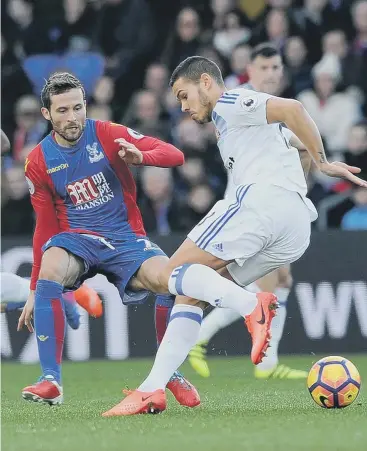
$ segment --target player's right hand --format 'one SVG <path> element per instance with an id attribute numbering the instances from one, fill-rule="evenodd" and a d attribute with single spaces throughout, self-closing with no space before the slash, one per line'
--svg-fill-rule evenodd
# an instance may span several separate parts
<path id="1" fill-rule="evenodd" d="M 27 301 L 24 307 L 20 317 L 18 323 L 17 331 L 20 331 L 23 327 L 25 324 L 29 331 L 30 332 L 34 332 L 33 326 L 31 321 L 32 321 L 34 307 L 35 297 L 35 292 L 31 290 Z"/>
<path id="2" fill-rule="evenodd" d="M 343 178 L 352 182 L 359 186 L 367 188 L 367 181 L 363 180 L 355 175 L 353 175 L 361 172 L 360 168 L 354 166 L 350 166 L 342 162 L 334 162 L 330 163 L 324 163 L 319 166 L 320 170 L 325 174 L 332 177 Z"/>

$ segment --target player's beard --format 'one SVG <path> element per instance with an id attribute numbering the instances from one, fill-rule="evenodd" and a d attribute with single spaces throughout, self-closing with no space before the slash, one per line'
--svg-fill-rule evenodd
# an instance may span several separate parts
<path id="1" fill-rule="evenodd" d="M 203 91 L 199 89 L 199 99 L 200 105 L 202 108 L 202 112 L 201 116 L 194 119 L 197 123 L 202 124 L 204 124 L 212 121 L 212 108 L 211 103 L 209 98 Z"/>
<path id="2" fill-rule="evenodd" d="M 70 124 L 67 126 L 62 128 L 57 126 L 56 125 L 51 118 L 51 123 L 53 127 L 54 132 L 61 136 L 64 140 L 71 144 L 75 143 L 79 140 L 83 133 L 85 126 L 85 122 L 83 123 L 78 123 Z M 70 130 L 70 127 L 77 127 L 77 130 L 73 131 Z"/>

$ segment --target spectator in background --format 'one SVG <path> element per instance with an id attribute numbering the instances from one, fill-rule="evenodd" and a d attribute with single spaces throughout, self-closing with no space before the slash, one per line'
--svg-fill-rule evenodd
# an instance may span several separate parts
<path id="1" fill-rule="evenodd" d="M 170 38 L 169 38 L 167 46 L 163 54 L 162 59 L 171 72 L 183 60 L 188 57 L 197 54 L 197 51 L 200 45 L 200 21 L 198 13 L 193 8 L 183 8 L 180 12 L 177 18 L 176 27 Z"/>
<path id="2" fill-rule="evenodd" d="M 24 161 L 29 152 L 29 150 L 42 140 L 48 129 L 47 123 L 42 116 L 40 110 L 40 104 L 38 99 L 34 96 L 30 95 L 26 95 L 21 97 L 17 102 L 15 108 L 15 113 L 16 127 L 12 141 L 12 150 L 13 158 L 17 161 Z"/>
<path id="3" fill-rule="evenodd" d="M 356 166 L 361 168 L 361 172 L 360 176 L 367 181 L 367 121 L 365 120 L 357 123 L 352 126 L 349 132 L 349 136 L 346 151 L 344 155 L 344 161 L 349 165 Z"/>
<path id="4" fill-rule="evenodd" d="M 359 117 L 359 106 L 354 96 L 345 92 L 335 92 L 338 83 L 341 77 L 341 72 L 340 63 L 337 57 L 329 54 L 324 56 L 322 60 L 314 66 L 312 73 L 314 81 L 314 89 L 302 92 L 298 97 L 316 123 L 321 133 L 326 141 L 327 148 L 332 155 L 334 159 L 340 158 L 340 154 L 345 148 L 347 144 L 348 133 L 351 125 L 357 121 Z"/>
<path id="5" fill-rule="evenodd" d="M 247 67 L 250 61 L 250 55 L 251 49 L 249 45 L 243 44 L 238 44 L 233 50 L 230 60 L 230 68 L 232 73 L 226 77 L 224 81 L 225 85 L 228 89 L 233 89 L 238 86 L 248 82 Z"/>
<path id="6" fill-rule="evenodd" d="M 182 176 L 176 181 L 178 188 L 184 196 L 188 192 L 188 188 L 193 180 L 197 183 L 202 182 L 208 183 L 215 192 L 217 196 L 221 196 L 224 192 L 227 178 L 226 173 L 217 148 L 215 134 L 212 124 L 203 127 L 188 118 L 184 117 L 178 124 L 175 130 L 175 141 L 178 147 L 185 153 L 186 163 L 182 168 L 178 169 L 178 173 Z M 193 175 L 200 169 L 201 178 L 197 180 L 196 179 L 188 179 L 186 171 L 186 165 L 192 166 L 194 162 L 198 164 L 195 172 L 193 168 L 190 170 Z M 205 168 L 205 179 L 203 178 L 204 173 Z M 200 159 L 200 163 L 195 159 Z"/>
<path id="7" fill-rule="evenodd" d="M 211 0 L 210 3 L 211 10 L 214 16 L 212 23 L 213 30 L 219 30 L 225 27 L 226 20 L 226 16 L 229 12 L 234 10 L 236 6 L 236 0 Z"/>
<path id="8" fill-rule="evenodd" d="M 186 219 L 188 225 L 187 229 L 194 227 L 213 206 L 217 200 L 214 195 L 213 191 L 208 184 L 201 184 L 193 187 L 189 192 L 187 198 L 187 203 L 186 208 L 183 209 L 183 213 Z"/>
<path id="9" fill-rule="evenodd" d="M 117 116 L 121 117 L 133 91 L 142 86 L 144 71 L 147 64 L 154 55 L 155 47 L 155 24 L 147 0 L 105 0 L 98 15 L 99 19 L 97 39 L 101 50 L 106 58 L 106 74 L 114 79 L 116 91 L 114 106 L 117 110 Z"/>
<path id="10" fill-rule="evenodd" d="M 168 85 L 168 80 L 169 76 L 167 67 L 160 63 L 156 62 L 151 64 L 146 71 L 144 83 L 144 88 L 152 92 L 159 98 L 164 95 Z"/>
<path id="11" fill-rule="evenodd" d="M 32 18 L 30 24 L 26 26 L 23 32 L 23 48 L 27 56 L 41 54 L 62 53 L 67 50 L 69 43 L 69 35 L 68 25 L 66 21 L 65 14 L 64 3 L 57 0 L 31 0 L 26 2 L 28 5 L 32 5 L 32 14 L 30 14 Z M 13 2 L 25 3 L 20 0 L 13 0 Z M 23 11 L 24 5 L 21 8 Z"/>
<path id="12" fill-rule="evenodd" d="M 115 90 L 114 89 L 114 82 L 112 78 L 107 76 L 102 76 L 98 81 L 95 87 L 93 94 L 93 103 L 100 105 L 109 105 L 113 99 Z"/>
<path id="13" fill-rule="evenodd" d="M 294 95 L 296 96 L 301 92 L 307 89 L 311 89 L 312 87 L 311 67 L 307 61 L 307 49 L 302 38 L 298 36 L 293 36 L 288 39 L 285 46 L 284 56 L 288 74 Z"/>
<path id="14" fill-rule="evenodd" d="M 304 7 L 295 12 L 295 19 L 303 35 L 307 40 L 307 44 L 309 59 L 309 63 L 314 64 L 322 58 L 321 41 L 322 36 L 327 30 L 323 21 L 323 12 L 327 4 L 328 0 L 304 0 Z"/>
<path id="15" fill-rule="evenodd" d="M 141 200 L 139 206 L 142 215 L 145 228 L 148 234 L 152 233 L 156 233 L 160 235 L 168 235 L 174 230 L 180 230 L 183 216 L 180 206 L 174 198 L 174 187 L 171 169 L 151 167 L 144 167 L 141 171 L 141 186 L 144 196 L 140 196 Z"/>
<path id="16" fill-rule="evenodd" d="M 24 164 L 16 164 L 6 169 L 4 179 L 6 183 L 2 188 L 5 192 L 2 195 L 2 207 L 1 224 L 2 236 L 28 234 L 32 233 L 33 227 L 33 216 L 32 207 L 29 198 L 28 186 L 24 177 Z"/>
<path id="17" fill-rule="evenodd" d="M 257 45 L 263 42 L 268 41 L 272 43 L 279 51 L 283 52 L 284 47 L 287 39 L 290 35 L 297 34 L 297 29 L 292 25 L 286 12 L 282 9 L 276 9 L 274 8 L 269 11 L 264 20 L 265 20 L 264 24 L 261 23 L 253 33 L 250 43 L 253 46 Z"/>
<path id="18" fill-rule="evenodd" d="M 224 61 L 217 50 L 211 45 L 209 44 L 201 47 L 200 46 L 197 52 L 197 55 L 205 57 L 212 60 L 213 61 L 217 64 L 221 71 L 225 71 L 225 65 Z"/>
<path id="19" fill-rule="evenodd" d="M 167 141 L 169 136 L 170 130 L 169 125 L 166 120 L 161 119 L 161 114 L 162 112 L 160 103 L 158 98 L 154 92 L 146 90 L 141 90 L 134 94 L 129 110 L 127 114 L 122 122 L 135 129 L 143 134 L 160 138 Z"/>
<path id="20" fill-rule="evenodd" d="M 65 14 L 66 20 L 68 25 L 68 29 L 70 34 L 69 45 L 70 50 L 79 52 L 92 50 L 96 43 L 98 28 L 97 26 L 91 26 L 91 24 L 98 24 L 98 14 L 100 6 L 100 1 L 78 0 L 79 1 L 71 0 L 64 0 Z"/>
<path id="21" fill-rule="evenodd" d="M 113 121 L 113 116 L 111 107 L 108 105 L 91 104 L 88 108 L 88 116 L 90 119 L 106 121 Z"/>
<path id="22" fill-rule="evenodd" d="M 106 76 L 102 76 L 98 81 L 94 89 L 92 100 L 88 108 L 88 115 L 91 119 L 95 119 L 111 121 L 114 120 L 113 116 L 113 112 L 111 106 L 112 101 L 114 97 L 115 88 L 113 78 Z"/>
<path id="23" fill-rule="evenodd" d="M 214 46 L 219 53 L 226 58 L 230 58 L 233 50 L 238 44 L 246 42 L 249 40 L 251 34 L 251 30 L 245 26 L 242 20 L 242 16 L 238 10 L 232 10 L 234 11 L 227 12 L 224 18 L 224 23 L 222 27 L 216 31 L 215 30 L 213 41 Z"/>
<path id="24" fill-rule="evenodd" d="M 347 56 L 348 50 L 348 45 L 346 37 L 345 32 L 341 30 L 333 30 L 326 33 L 322 38 L 322 48 L 323 54 L 332 54 L 338 57 L 341 61 Z"/>
<path id="25" fill-rule="evenodd" d="M 322 40 L 323 54 L 333 54 L 340 60 L 343 85 L 348 87 L 349 93 L 354 93 L 362 104 L 367 93 L 362 93 L 362 84 L 360 83 L 361 77 L 361 61 L 353 53 L 349 51 L 345 32 L 341 30 L 332 30 L 324 35 Z"/>
<path id="26" fill-rule="evenodd" d="M 350 210 L 343 216 L 341 224 L 341 228 L 345 230 L 367 230 L 367 190 L 362 188 L 358 188 L 353 191 L 352 198 L 355 206 Z"/>
<path id="27" fill-rule="evenodd" d="M 258 27 L 262 25 L 266 20 L 266 18 L 271 10 L 276 9 L 281 10 L 287 13 L 288 13 L 290 19 L 293 23 L 293 10 L 291 9 L 293 1 L 294 0 L 265 0 L 265 6 L 261 14 L 256 17 L 256 26 Z"/>
<path id="28" fill-rule="evenodd" d="M 359 0 L 352 5 L 352 13 L 353 23 L 357 33 L 353 43 L 353 50 L 358 53 L 358 52 L 366 54 L 367 46 L 367 0 Z"/>
<path id="29" fill-rule="evenodd" d="M 351 83 L 359 87 L 364 94 L 364 112 L 367 116 L 367 75 L 366 77 L 367 69 L 367 0 L 361 0 L 353 4 L 352 8 L 353 22 L 357 33 L 350 52 L 348 56 L 348 62 L 353 68 L 351 74 L 354 77 L 351 79 L 347 79 L 347 83 Z"/>
<path id="30" fill-rule="evenodd" d="M 10 138 L 13 135 L 15 126 L 14 119 L 14 106 L 17 100 L 23 95 L 32 93 L 32 87 L 27 77 L 22 68 L 13 46 L 8 43 L 2 34 L 1 39 L 1 117 L 2 127 Z"/>

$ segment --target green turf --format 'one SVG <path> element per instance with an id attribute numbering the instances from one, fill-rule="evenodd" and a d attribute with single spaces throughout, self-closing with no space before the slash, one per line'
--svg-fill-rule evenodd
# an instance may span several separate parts
<path id="1" fill-rule="evenodd" d="M 357 451 L 367 449 L 367 417 L 366 396 L 362 389 L 360 396 L 352 406 L 339 410 L 325 410 L 313 403 L 306 389 L 304 381 L 257 381 L 252 378 L 252 367 L 248 359 L 223 358 L 211 359 L 212 378 L 205 380 L 194 375 L 188 365 L 183 368 L 186 375 L 197 385 L 202 397 L 202 406 L 191 410 L 180 407 L 170 396 L 168 410 L 160 415 L 146 415 L 124 418 L 103 419 L 99 414 L 119 401 L 121 388 L 127 385 L 134 387 L 142 380 L 150 365 L 149 360 L 133 360 L 121 362 L 68 363 L 64 365 L 64 379 L 65 403 L 60 407 L 52 407 L 22 401 L 19 390 L 38 376 L 38 367 L 9 364 L 2 364 L 2 443 L 4 451 L 37 450 L 58 451 L 98 451 L 102 450 L 187 451 L 287 450 L 291 451 L 300 450 L 350 450 Z M 298 368 L 309 368 L 316 357 L 312 356 L 299 358 L 287 358 L 282 361 Z M 345 356 L 350 358 L 359 369 L 363 380 L 367 378 L 367 356 Z"/>

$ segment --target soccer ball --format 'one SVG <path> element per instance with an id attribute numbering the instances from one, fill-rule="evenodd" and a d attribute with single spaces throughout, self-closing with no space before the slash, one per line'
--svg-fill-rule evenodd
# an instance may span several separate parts
<path id="1" fill-rule="evenodd" d="M 339 356 L 329 356 L 320 360 L 313 365 L 309 373 L 307 380 L 308 389 L 314 401 L 320 406 L 324 408 L 342 408 L 347 406 L 354 402 L 358 395 L 360 390 L 361 379 L 357 368 L 348 360 Z"/>

